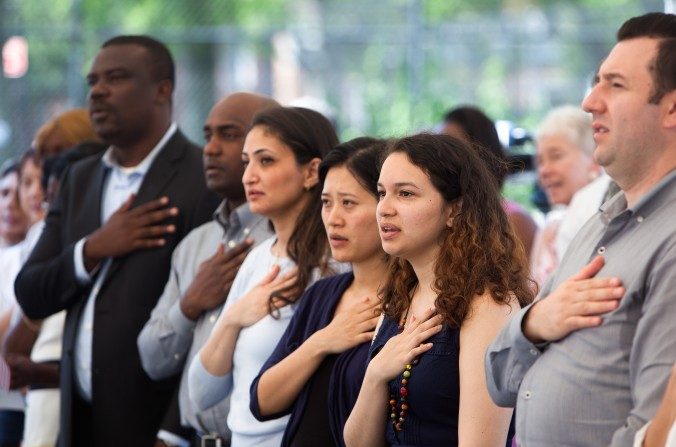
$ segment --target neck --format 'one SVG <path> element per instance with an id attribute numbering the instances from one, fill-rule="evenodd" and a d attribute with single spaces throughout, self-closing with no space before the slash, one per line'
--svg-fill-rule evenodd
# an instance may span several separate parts
<path id="1" fill-rule="evenodd" d="M 643 163 L 639 163 L 623 177 L 619 176 L 615 177 L 612 172 L 608 174 L 617 182 L 625 194 L 628 206 L 631 207 L 646 194 L 667 175 L 676 168 L 676 143 L 663 146 L 661 152 L 650 160 L 644 160 Z M 660 144 L 657 141 L 653 144 Z"/>
<path id="2" fill-rule="evenodd" d="M 157 126 L 156 130 L 147 133 L 143 136 L 133 141 L 116 143 L 113 144 L 113 153 L 118 164 L 123 167 L 134 167 L 141 163 L 148 155 L 163 137 L 171 125 L 171 121 L 167 121 L 164 126 Z"/>
<path id="3" fill-rule="evenodd" d="M 351 286 L 356 290 L 361 291 L 377 292 L 387 274 L 387 264 L 384 253 L 379 251 L 376 255 L 366 260 L 352 263 L 352 267 L 354 279 Z"/>
<path id="4" fill-rule="evenodd" d="M 435 278 L 435 265 L 438 255 L 439 247 L 432 253 L 430 253 L 408 260 L 414 271 L 418 280 L 418 284 L 417 293 L 424 295 L 431 293 L 436 294 L 433 289 Z"/>
<path id="5" fill-rule="evenodd" d="M 276 216 L 268 216 L 273 225 L 276 237 L 275 250 L 276 255 L 281 256 L 288 256 L 287 248 L 290 238 L 294 231 L 295 230 L 298 218 L 309 198 L 308 194 L 305 194 L 302 199 L 297 202 L 292 208 Z"/>

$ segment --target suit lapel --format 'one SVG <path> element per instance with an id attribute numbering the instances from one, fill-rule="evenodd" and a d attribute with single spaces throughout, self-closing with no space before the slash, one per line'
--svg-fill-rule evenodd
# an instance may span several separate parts
<path id="1" fill-rule="evenodd" d="M 183 156 L 186 149 L 187 143 L 186 139 L 178 129 L 155 159 L 150 167 L 143 180 L 133 204 L 134 207 L 160 197 L 167 186 L 175 175 L 180 165 L 179 161 Z M 104 280 L 101 288 L 105 287 L 109 281 L 120 267 L 126 256 L 113 259 L 112 263 Z"/>
<path id="2" fill-rule="evenodd" d="M 88 205 L 81 208 L 79 223 L 81 227 L 80 233 L 84 236 L 101 227 L 102 193 L 107 169 L 102 162 L 99 162 L 93 171 L 91 184 L 92 188 L 86 188 L 82 197 L 82 203 Z"/>

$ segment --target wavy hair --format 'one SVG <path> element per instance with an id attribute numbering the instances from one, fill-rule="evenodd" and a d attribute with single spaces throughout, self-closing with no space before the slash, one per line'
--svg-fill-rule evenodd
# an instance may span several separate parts
<path id="1" fill-rule="evenodd" d="M 425 172 L 446 203 L 451 204 L 454 213 L 452 226 L 443 230 L 439 236 L 440 252 L 434 266 L 435 276 L 433 288 L 438 295 L 435 302 L 436 308 L 450 326 L 459 328 L 469 315 L 472 301 L 476 296 L 489 292 L 497 303 L 508 304 L 515 296 L 522 307 L 534 299 L 533 281 L 529 279 L 525 252 L 517 240 L 503 208 L 499 191 L 490 171 L 482 157 L 490 157 L 486 149 L 469 147 L 470 143 L 445 135 L 420 134 L 392 141 L 384 158 L 393 153 L 404 153 L 410 162 Z M 388 277 L 381 293 L 385 315 L 397 321 L 410 304 L 412 295 L 419 282 L 410 263 L 404 259 L 393 258 L 390 263 Z"/>
<path id="2" fill-rule="evenodd" d="M 277 309 L 273 301 L 296 302 L 312 279 L 313 269 L 319 268 L 323 276 L 330 273 L 328 262 L 330 254 L 327 238 L 321 218 L 321 187 L 318 183 L 308 190 L 309 197 L 305 206 L 297 217 L 296 224 L 287 245 L 288 256 L 294 261 L 298 269 L 298 281 L 294 286 L 274 291 L 271 295 L 269 301 L 270 314 L 274 316 Z M 292 150 L 296 163 L 301 166 L 306 164 L 315 158 L 323 159 L 330 150 L 338 144 L 338 138 L 332 125 L 323 115 L 312 110 L 298 107 L 274 107 L 260 113 L 253 118 L 252 127 L 261 126 L 270 134 L 277 138 Z"/>

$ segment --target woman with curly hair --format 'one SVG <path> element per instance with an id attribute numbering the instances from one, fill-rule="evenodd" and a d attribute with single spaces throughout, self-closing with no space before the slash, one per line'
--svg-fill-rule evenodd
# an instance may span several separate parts
<path id="1" fill-rule="evenodd" d="M 392 142 L 383 163 L 378 184 L 380 200 L 376 212 L 383 249 L 393 257 L 382 293 L 384 314 L 371 347 L 371 357 L 357 402 L 346 424 L 345 437 L 347 446 L 408 445 L 462 445 L 505 446 L 513 410 L 495 407 L 490 398 L 485 384 L 484 357 L 487 346 L 516 309 L 532 301 L 533 295 L 527 275 L 526 257 L 507 219 L 496 184 L 477 150 L 470 150 L 467 143 L 449 136 L 420 134 Z"/>

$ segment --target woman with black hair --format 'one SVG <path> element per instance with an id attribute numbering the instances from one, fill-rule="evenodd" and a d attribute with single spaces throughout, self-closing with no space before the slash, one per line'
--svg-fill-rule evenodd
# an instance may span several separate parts
<path id="1" fill-rule="evenodd" d="M 320 181 L 322 185 L 322 216 L 334 260 L 351 263 L 352 272 L 321 280 L 306 291 L 287 330 L 251 387 L 251 410 L 260 421 L 287 414 L 291 415 L 281 446 L 344 446 L 342 433 L 345 422 L 356 401 L 366 367 L 369 346 L 380 311 L 378 291 L 387 266 L 387 257 L 380 244 L 375 213 L 377 202 L 377 185 L 379 161 L 385 146 L 383 141 L 362 137 L 338 146 L 327 155 L 320 166 Z"/>

